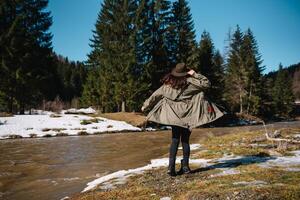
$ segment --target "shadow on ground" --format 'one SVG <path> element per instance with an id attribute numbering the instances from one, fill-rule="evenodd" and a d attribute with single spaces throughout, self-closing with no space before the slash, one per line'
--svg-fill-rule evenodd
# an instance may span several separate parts
<path id="1" fill-rule="evenodd" d="M 276 159 L 276 157 L 272 156 L 267 155 L 269 154 L 259 153 L 261 154 L 245 156 L 240 158 L 230 159 L 222 160 L 221 158 L 218 162 L 218 163 L 205 167 L 198 168 L 191 171 L 191 173 L 197 173 L 210 170 L 212 169 L 223 168 L 233 168 L 241 165 L 245 165 L 258 163 L 262 163 L 267 161 Z"/>

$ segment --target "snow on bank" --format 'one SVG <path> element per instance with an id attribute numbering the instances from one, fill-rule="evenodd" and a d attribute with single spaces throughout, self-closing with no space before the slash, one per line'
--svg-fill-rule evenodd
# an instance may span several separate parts
<path id="1" fill-rule="evenodd" d="M 93 134 L 97 133 L 106 132 L 131 131 L 141 131 L 141 129 L 137 127 L 131 125 L 123 121 L 112 120 L 100 117 L 91 117 L 86 115 L 68 114 L 63 114 L 66 112 L 62 112 L 62 114 L 55 114 L 51 112 L 45 112 L 35 115 L 16 115 L 12 117 L 0 117 L 0 121 L 2 122 L 0 126 L 0 139 L 4 139 L 9 138 L 15 135 L 23 137 L 33 137 L 52 136 L 56 136 L 57 134 L 72 135 L 78 135 L 78 133 L 87 134 Z M 90 109 L 83 110 L 79 109 L 81 113 L 82 112 L 92 113 L 92 110 Z"/>
<path id="2" fill-rule="evenodd" d="M 300 171 L 299 164 L 300 166 L 300 150 L 295 150 L 297 151 L 291 151 L 291 153 L 295 154 L 292 156 L 281 156 L 274 158 L 276 159 L 268 160 L 267 162 L 261 163 L 260 162 L 259 166 L 268 168 L 276 166 L 282 167 L 286 170 L 289 171 Z M 299 166 L 297 167 L 291 167 L 293 166 Z"/>
<path id="3" fill-rule="evenodd" d="M 67 113 L 76 114 L 93 114 L 97 112 L 92 108 L 90 106 L 89 108 L 85 108 L 77 109 L 73 108 L 66 110 L 63 111 L 64 114 L 69 114 Z"/>
<path id="4" fill-rule="evenodd" d="M 190 144 L 190 150 L 196 150 L 200 148 L 202 146 L 199 144 Z M 178 149 L 182 149 L 182 146 L 178 148 Z"/>
<path id="5" fill-rule="evenodd" d="M 294 156 L 278 157 L 271 157 L 249 156 L 237 156 L 232 154 L 228 155 L 224 155 L 223 157 L 215 159 L 190 159 L 190 163 L 193 164 L 201 165 L 201 167 L 206 167 L 212 169 L 218 168 L 222 171 L 209 177 L 215 177 L 229 175 L 240 174 L 241 172 L 234 167 L 241 164 L 256 164 L 262 167 L 271 167 L 282 166 L 286 170 L 292 171 L 296 171 L 300 170 L 299 166 L 292 167 L 296 165 L 300 165 L 300 150 L 297 151 L 291 151 L 291 153 L 294 153 Z M 132 176 L 136 174 L 140 174 L 147 170 L 149 170 L 161 167 L 168 167 L 169 158 L 152 159 L 149 165 L 133 169 L 116 171 L 117 172 L 112 173 L 96 179 L 88 183 L 86 188 L 81 193 L 94 189 L 98 186 L 103 189 L 114 188 L 114 184 L 122 184 L 126 182 L 126 178 Z M 234 184 L 256 184 L 261 185 L 266 183 L 257 181 L 249 183 L 243 182 L 238 182 Z M 180 163 L 181 158 L 177 158 L 175 163 Z M 201 147 L 200 143 L 198 147 Z M 193 145 L 196 146 L 196 144 Z"/>
<path id="6" fill-rule="evenodd" d="M 224 169 L 220 172 L 219 173 L 210 175 L 210 177 L 215 177 L 229 175 L 240 174 L 240 171 L 232 168 L 222 168 Z"/>
<path id="7" fill-rule="evenodd" d="M 259 180 L 257 180 L 249 182 L 245 181 L 235 182 L 232 184 L 237 185 L 251 185 L 251 186 L 255 185 L 259 186 L 268 184 L 267 183 L 267 182 Z"/>
<path id="8" fill-rule="evenodd" d="M 123 182 L 125 181 L 127 177 L 137 174 L 140 174 L 147 170 L 153 169 L 165 166 L 168 166 L 169 159 L 167 158 L 161 158 L 159 159 L 155 159 L 151 160 L 151 163 L 145 166 L 137 168 L 117 171 L 113 173 L 107 175 L 94 180 L 94 181 L 87 183 L 87 187 L 81 192 L 85 192 L 90 190 L 94 188 L 98 185 L 104 183 L 104 188 L 112 188 L 114 184 L 112 183 L 106 182 L 112 180 L 115 182 Z M 209 161 L 210 160 L 202 159 L 190 159 L 190 163 L 193 164 L 202 164 L 207 165 L 207 161 Z M 180 163 L 180 162 L 177 158 L 176 163 Z M 109 186 L 111 187 L 106 187 Z"/>
<path id="9" fill-rule="evenodd" d="M 131 169 L 125 170 L 121 170 L 96 179 L 94 181 L 87 183 L 87 187 L 82 191 L 82 193 L 90 190 L 96 187 L 101 184 L 104 186 L 100 187 L 103 189 L 112 188 L 114 187 L 114 184 L 122 182 L 123 183 L 124 183 L 127 177 L 132 176 L 136 174 L 140 174 L 147 170 L 149 170 L 161 167 L 167 167 L 169 162 L 169 158 L 161 158 L 159 159 L 152 159 L 148 165 L 142 167 Z M 212 166 L 216 163 L 214 162 L 220 163 L 235 158 L 233 155 L 226 155 L 222 158 L 218 159 L 190 159 L 188 163 L 193 164 L 201 165 L 203 167 L 207 167 Z M 220 167 L 222 170 L 222 168 L 226 171 L 223 175 L 231 174 L 233 173 L 226 173 L 229 169 L 225 167 Z M 176 163 L 180 163 L 181 158 L 183 157 L 177 157 L 176 162 Z M 202 146 L 199 144 L 191 144 L 191 146 L 198 147 Z M 239 172 L 234 172 L 237 173 Z"/>

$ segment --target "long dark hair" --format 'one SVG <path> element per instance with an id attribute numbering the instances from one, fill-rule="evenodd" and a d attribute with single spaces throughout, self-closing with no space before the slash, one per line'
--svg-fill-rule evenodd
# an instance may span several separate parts
<path id="1" fill-rule="evenodd" d="M 186 76 L 180 77 L 174 76 L 170 73 L 167 73 L 160 81 L 164 84 L 169 85 L 173 88 L 178 89 L 182 88 L 187 84 L 187 80 L 186 79 L 191 75 L 187 74 Z"/>

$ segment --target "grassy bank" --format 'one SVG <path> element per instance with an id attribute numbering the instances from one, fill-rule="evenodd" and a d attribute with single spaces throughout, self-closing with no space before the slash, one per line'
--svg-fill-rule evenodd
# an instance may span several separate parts
<path id="1" fill-rule="evenodd" d="M 97 116 L 106 118 L 114 120 L 124 121 L 134 126 L 141 127 L 142 127 L 145 125 L 145 121 L 146 117 L 143 113 L 135 112 L 117 112 L 113 113 L 102 113 L 92 115 L 97 117 Z"/>
<path id="2" fill-rule="evenodd" d="M 300 199 L 300 162 L 295 162 L 298 164 L 276 165 L 272 166 L 267 164 L 273 159 L 279 158 L 294 158 L 292 151 L 300 149 L 299 144 L 291 144 L 277 143 L 266 140 L 263 131 L 253 131 L 249 132 L 237 132 L 222 136 L 210 136 L 198 141 L 202 145 L 199 149 L 192 151 L 191 159 L 205 159 L 209 160 L 209 166 L 198 165 L 190 165 L 194 173 L 173 177 L 169 177 L 166 173 L 166 167 L 146 171 L 142 174 L 131 176 L 123 183 L 118 184 L 117 180 L 110 180 L 112 187 L 104 189 L 101 185 L 91 191 L 79 194 L 75 194 L 71 199 L 77 200 L 108 199 L 160 199 L 164 197 L 169 197 L 172 199 L 188 199 L 192 200 L 197 199 Z M 300 132 L 300 128 L 282 129 L 279 137 L 286 138 L 297 138 Z M 220 162 L 221 158 L 227 158 Z M 295 157 L 296 161 L 300 159 Z M 176 169 L 179 169 L 179 164 Z"/>

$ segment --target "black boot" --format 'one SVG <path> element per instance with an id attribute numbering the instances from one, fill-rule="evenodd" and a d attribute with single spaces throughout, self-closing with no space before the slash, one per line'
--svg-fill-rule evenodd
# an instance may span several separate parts
<path id="1" fill-rule="evenodd" d="M 181 167 L 177 174 L 181 174 L 179 175 L 183 174 L 187 174 L 191 173 L 191 169 L 190 171 L 188 160 L 184 159 L 182 159 L 181 162 Z"/>
<path id="2" fill-rule="evenodd" d="M 176 175 L 175 165 L 172 165 L 168 167 L 167 175 L 168 174 L 171 176 L 176 176 L 177 174 Z"/>

